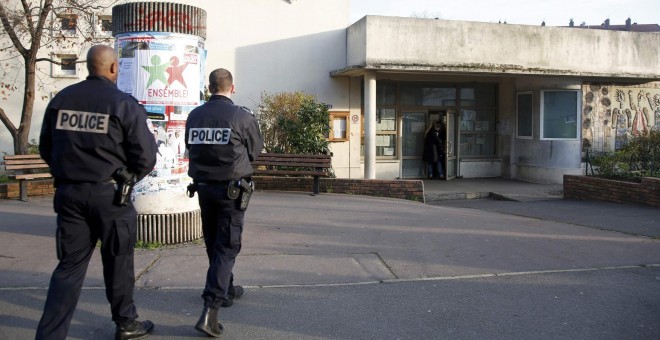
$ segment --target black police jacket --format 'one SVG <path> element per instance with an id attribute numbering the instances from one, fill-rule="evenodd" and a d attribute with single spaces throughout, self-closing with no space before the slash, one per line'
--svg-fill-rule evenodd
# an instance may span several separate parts
<path id="1" fill-rule="evenodd" d="M 208 102 L 191 111 L 186 122 L 185 137 L 185 142 L 189 152 L 189 176 L 197 182 L 224 181 L 251 176 L 253 172 L 251 163 L 259 154 L 263 147 L 263 141 L 256 118 L 245 109 L 236 105 L 227 97 L 219 95 L 213 95 Z"/>
<path id="2" fill-rule="evenodd" d="M 112 179 L 112 174 L 119 168 L 126 168 L 140 179 L 152 171 L 156 161 L 157 148 L 154 137 L 147 125 L 147 113 L 136 99 L 118 89 L 114 83 L 106 78 L 98 76 L 89 76 L 86 80 L 67 87 L 58 93 L 49 103 L 44 116 L 39 143 L 40 156 L 49 164 L 54 179 L 65 182 L 103 182 Z"/>

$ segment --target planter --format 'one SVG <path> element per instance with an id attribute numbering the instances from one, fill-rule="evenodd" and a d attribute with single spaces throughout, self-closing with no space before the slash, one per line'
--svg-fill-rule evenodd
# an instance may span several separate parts
<path id="1" fill-rule="evenodd" d="M 585 200 L 595 200 L 619 203 L 629 203 L 647 205 L 660 207 L 660 178 L 652 177 L 646 177 L 642 178 L 641 183 L 608 179 L 592 176 L 586 176 L 564 175 L 563 186 L 564 198 L 569 198 Z"/>
<path id="2" fill-rule="evenodd" d="M 424 192 L 423 181 L 419 180 L 398 180 L 356 179 L 324 178 L 320 178 L 320 193 L 326 193 L 347 194 L 395 198 L 409 200 L 424 203 Z M 306 192 L 311 190 L 313 182 L 312 177 L 284 177 L 262 176 L 253 176 L 256 184 L 256 190 L 262 190 L 295 191 Z"/>
<path id="3" fill-rule="evenodd" d="M 40 180 L 33 180 L 27 181 L 28 197 L 31 196 L 52 195 L 55 190 L 52 179 L 44 179 Z M 15 182 L 0 183 L 0 199 L 18 199 L 20 196 L 19 184 L 16 180 Z"/>

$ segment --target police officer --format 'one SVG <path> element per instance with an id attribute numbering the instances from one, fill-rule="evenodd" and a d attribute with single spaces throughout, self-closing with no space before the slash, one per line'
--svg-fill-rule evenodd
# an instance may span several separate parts
<path id="1" fill-rule="evenodd" d="M 232 270 L 237 256 L 241 248 L 241 237 L 243 226 L 245 205 L 241 207 L 241 198 L 236 197 L 237 188 L 243 187 L 240 191 L 250 190 L 250 177 L 253 172 L 250 162 L 256 158 L 262 149 L 263 142 L 257 121 L 248 110 L 234 104 L 230 98 L 234 91 L 233 77 L 229 71 L 224 69 L 216 69 L 209 75 L 209 89 L 213 95 L 208 102 L 190 112 L 186 123 L 185 136 L 186 147 L 189 152 L 189 175 L 193 180 L 197 189 L 202 221 L 203 234 L 209 262 L 205 287 L 203 292 L 204 308 L 195 328 L 213 337 L 219 337 L 223 329 L 217 318 L 219 306 L 228 307 L 245 292 L 241 286 L 234 286 Z"/>
<path id="2" fill-rule="evenodd" d="M 134 246 L 136 242 L 137 214 L 129 199 L 122 205 L 116 190 L 122 183 L 140 180 L 152 170 L 156 161 L 156 144 L 146 124 L 146 112 L 135 99 L 117 89 L 118 63 L 117 56 L 112 48 L 104 45 L 95 45 L 87 53 L 88 76 L 86 80 L 63 89 L 49 103 L 43 120 L 39 148 L 41 157 L 48 163 L 55 181 L 54 209 L 57 215 L 56 245 L 59 262 L 52 275 L 43 314 L 36 331 L 36 339 L 65 339 L 79 297 L 89 261 L 96 247 L 97 241 L 101 241 L 101 252 L 106 295 L 111 307 L 112 319 L 116 324 L 116 339 L 132 339 L 147 335 L 155 328 L 151 321 L 137 321 L 138 316 L 133 299 L 134 283 Z"/>

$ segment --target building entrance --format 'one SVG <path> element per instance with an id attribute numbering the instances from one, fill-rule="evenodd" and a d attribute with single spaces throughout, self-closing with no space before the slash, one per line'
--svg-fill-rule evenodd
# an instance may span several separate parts
<path id="1" fill-rule="evenodd" d="M 456 147 L 459 133 L 457 115 L 455 110 L 435 110 L 433 111 L 405 111 L 401 112 L 402 125 L 402 147 L 401 178 L 426 178 L 428 174 L 427 166 L 423 160 L 424 144 L 425 135 L 432 126 L 434 122 L 443 121 L 445 131 L 443 169 L 446 180 L 456 178 L 458 173 L 458 150 Z"/>
<path id="2" fill-rule="evenodd" d="M 425 131 L 429 125 L 428 120 L 428 112 L 424 111 L 416 111 L 412 112 L 404 111 L 401 113 L 402 125 L 402 145 L 401 178 L 423 178 L 425 175 L 425 165 L 422 159 L 423 153 Z"/>

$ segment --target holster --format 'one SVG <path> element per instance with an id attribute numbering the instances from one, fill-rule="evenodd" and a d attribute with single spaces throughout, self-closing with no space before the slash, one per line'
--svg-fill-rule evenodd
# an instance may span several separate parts
<path id="1" fill-rule="evenodd" d="M 186 193 L 189 198 L 193 198 L 198 188 L 197 183 L 193 182 L 194 183 L 190 183 L 187 187 Z"/>
<path id="2" fill-rule="evenodd" d="M 249 178 L 242 178 L 244 179 L 230 181 L 230 182 L 227 188 L 227 194 L 228 198 L 237 200 L 236 201 L 239 209 L 243 211 L 247 210 L 252 193 L 254 190 L 254 182 Z"/>
<path id="3" fill-rule="evenodd" d="M 113 178 L 116 183 L 115 193 L 113 201 L 113 204 L 119 206 L 129 206 L 130 196 L 133 188 L 137 181 L 135 175 L 131 173 L 127 170 L 123 168 L 118 168 L 113 174 Z"/>

